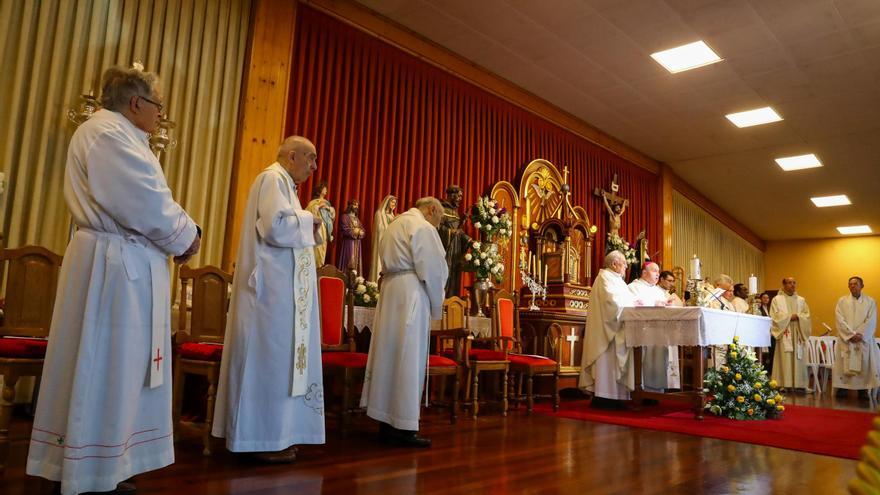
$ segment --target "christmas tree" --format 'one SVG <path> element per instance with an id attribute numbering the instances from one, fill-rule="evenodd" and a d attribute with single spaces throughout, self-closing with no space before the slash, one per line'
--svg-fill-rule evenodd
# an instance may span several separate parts
<path id="1" fill-rule="evenodd" d="M 758 361 L 753 351 L 738 344 L 739 338 L 735 336 L 726 353 L 726 363 L 715 369 L 707 370 L 704 379 L 704 392 L 708 397 L 705 408 L 713 414 L 739 420 L 754 420 L 780 417 L 784 411 L 784 396 L 779 392 L 777 383 L 772 380 L 768 381 L 766 371 Z"/>

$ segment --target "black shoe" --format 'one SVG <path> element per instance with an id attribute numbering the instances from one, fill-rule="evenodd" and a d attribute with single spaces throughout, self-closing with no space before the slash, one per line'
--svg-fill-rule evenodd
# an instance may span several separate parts
<path id="1" fill-rule="evenodd" d="M 603 410 L 625 410 L 626 406 L 623 401 L 594 396 L 591 400 L 590 404 L 590 408 L 593 408 Z"/>
<path id="2" fill-rule="evenodd" d="M 399 430 L 401 434 L 397 439 L 398 444 L 405 447 L 418 448 L 430 448 L 432 444 L 431 439 L 419 436 L 416 431 L 405 431 Z"/>

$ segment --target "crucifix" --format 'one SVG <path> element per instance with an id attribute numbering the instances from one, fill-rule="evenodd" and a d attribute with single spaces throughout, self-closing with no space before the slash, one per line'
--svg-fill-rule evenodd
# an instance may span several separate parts
<path id="1" fill-rule="evenodd" d="M 160 350 L 157 346 L 156 353 L 156 358 L 151 361 L 156 362 L 157 372 L 160 368 L 160 364 L 163 359 L 164 359 L 160 354 Z"/>
<path id="2" fill-rule="evenodd" d="M 594 195 L 602 198 L 609 216 L 608 227 L 608 236 L 614 237 L 618 237 L 621 224 L 621 218 L 626 208 L 628 201 L 617 194 L 619 190 L 619 185 L 617 182 L 617 174 L 615 174 L 611 185 L 611 192 L 595 188 L 593 192 Z"/>
<path id="3" fill-rule="evenodd" d="M 574 349 L 576 341 L 579 341 L 579 337 L 576 333 L 576 329 L 572 328 L 569 335 L 565 335 L 565 340 L 569 342 L 570 346 L 570 351 L 569 366 L 576 366 L 574 361 L 575 357 L 575 353 Z"/>

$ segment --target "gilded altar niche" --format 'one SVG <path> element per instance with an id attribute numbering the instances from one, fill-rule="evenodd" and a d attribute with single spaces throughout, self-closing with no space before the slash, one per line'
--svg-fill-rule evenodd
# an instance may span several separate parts
<path id="1" fill-rule="evenodd" d="M 524 168 L 518 179 L 518 188 L 503 180 L 492 187 L 491 196 L 511 212 L 515 227 L 511 241 L 501 248 L 505 258 L 505 280 L 500 284 L 504 289 L 522 291 L 521 303 L 527 308 L 531 305 L 531 293 L 523 283 L 520 270 L 525 271 L 547 288 L 547 299 L 535 298 L 534 303 L 544 311 L 585 315 L 588 306 L 591 277 L 591 256 L 594 228 L 591 224 L 584 207 L 572 205 L 567 166 L 562 173 L 550 162 L 539 158 L 531 162 Z"/>

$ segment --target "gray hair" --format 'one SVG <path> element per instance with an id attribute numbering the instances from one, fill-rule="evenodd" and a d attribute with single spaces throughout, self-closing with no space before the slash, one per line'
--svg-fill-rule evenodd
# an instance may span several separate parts
<path id="1" fill-rule="evenodd" d="M 717 288 L 721 283 L 726 284 L 729 288 L 733 286 L 734 282 L 732 278 L 725 274 L 721 274 L 714 280 L 713 285 Z"/>
<path id="2" fill-rule="evenodd" d="M 115 111 L 121 111 L 127 106 L 133 96 L 143 96 L 149 98 L 158 87 L 159 81 L 158 77 L 155 73 L 142 71 L 136 68 L 127 68 L 120 66 L 115 66 L 106 70 L 102 77 L 102 93 L 100 99 L 101 106 L 107 109 Z"/>
<path id="3" fill-rule="evenodd" d="M 430 208 L 431 206 L 435 206 L 441 210 L 443 210 L 442 203 L 437 198 L 430 196 L 418 199 L 413 206 L 418 209 L 423 210 Z"/>
<path id="4" fill-rule="evenodd" d="M 624 255 L 619 251 L 615 250 L 610 252 L 605 256 L 604 261 L 604 268 L 611 268 L 615 261 L 619 261 L 622 263 L 626 264 L 626 259 Z"/>

